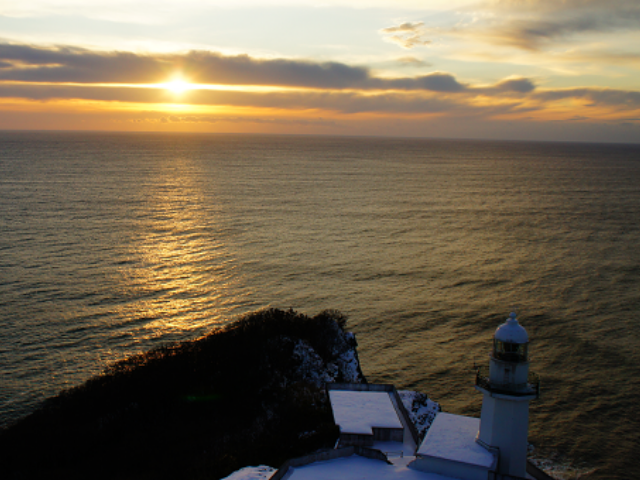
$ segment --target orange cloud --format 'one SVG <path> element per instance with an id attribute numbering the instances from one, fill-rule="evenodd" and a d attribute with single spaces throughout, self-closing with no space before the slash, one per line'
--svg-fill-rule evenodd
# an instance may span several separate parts
<path id="1" fill-rule="evenodd" d="M 198 131 L 276 131 L 356 133 L 366 125 L 375 125 L 374 131 L 385 121 L 412 131 L 411 122 L 417 125 L 437 119 L 445 124 L 446 120 L 492 124 L 497 121 L 530 122 L 562 121 L 594 124 L 604 122 L 637 125 L 640 117 L 640 91 L 594 88 L 545 89 L 527 77 L 509 77 L 488 85 L 478 85 L 460 80 L 450 73 L 436 71 L 416 77 L 380 78 L 367 69 L 334 62 L 319 62 L 279 59 L 263 60 L 245 56 L 229 56 L 208 52 L 188 52 L 184 54 L 143 55 L 123 52 L 99 52 L 67 47 L 48 48 L 0 44 L 0 128 L 61 128 L 187 130 Z M 218 85 L 190 83 L 181 93 L 171 91 L 166 85 L 179 70 L 185 80 L 213 82 Z"/>

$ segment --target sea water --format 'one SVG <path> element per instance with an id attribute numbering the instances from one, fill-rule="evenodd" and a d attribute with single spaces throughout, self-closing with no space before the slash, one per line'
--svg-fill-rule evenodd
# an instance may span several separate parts
<path id="1" fill-rule="evenodd" d="M 0 424 L 7 424 L 33 410 L 45 398 L 80 383 L 119 359 L 163 344 L 201 336 L 250 311 L 265 307 L 292 308 L 311 315 L 329 307 L 350 315 L 349 328 L 357 334 L 361 362 L 368 380 L 426 392 L 449 412 L 479 416 L 482 396 L 474 390 L 474 365 L 487 364 L 493 330 L 515 309 L 531 338 L 531 368 L 542 378 L 542 397 L 531 404 L 530 440 L 536 450 L 595 472 L 593 478 L 634 478 L 639 468 L 640 413 L 640 146 L 581 144 L 281 136 L 30 132 L 0 132 Z"/>

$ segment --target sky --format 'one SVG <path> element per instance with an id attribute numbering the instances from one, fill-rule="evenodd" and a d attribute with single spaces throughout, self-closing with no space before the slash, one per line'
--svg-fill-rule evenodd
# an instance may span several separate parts
<path id="1" fill-rule="evenodd" d="M 640 0 L 233 0 L 31 0 L 27 2 L 0 0 L 0 129 L 158 131 L 408 136 L 413 137 L 616 142 L 640 143 Z"/>

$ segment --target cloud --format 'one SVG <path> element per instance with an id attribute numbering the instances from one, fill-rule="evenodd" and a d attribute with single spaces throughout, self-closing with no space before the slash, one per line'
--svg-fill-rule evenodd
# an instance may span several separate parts
<path id="1" fill-rule="evenodd" d="M 173 123 L 178 123 L 182 124 L 187 123 L 249 123 L 266 124 L 287 125 L 310 126 L 333 127 L 339 125 L 333 120 L 328 120 L 321 118 L 312 119 L 300 118 L 284 118 L 262 117 L 236 116 L 187 115 L 171 115 L 166 116 L 131 120 L 137 122 L 150 122 Z"/>
<path id="2" fill-rule="evenodd" d="M 316 63 L 304 61 L 282 59 L 266 60 L 252 58 L 246 55 L 226 56 L 216 53 L 201 51 L 194 51 L 183 54 L 144 55 L 127 52 L 101 52 L 63 47 L 48 49 L 33 46 L 0 44 L 0 61 L 15 63 L 13 67 L 0 71 L 0 79 L 33 82 L 113 83 L 156 83 L 166 81 L 168 77 L 177 72 L 182 72 L 185 77 L 194 82 L 245 85 L 274 85 L 331 88 L 345 88 L 357 85 L 370 79 L 370 74 L 367 68 L 350 66 L 335 62 Z"/>
<path id="3" fill-rule="evenodd" d="M 422 22 L 403 24 L 380 31 L 387 36 L 386 40 L 394 42 L 406 48 L 411 48 L 413 38 L 418 42 L 437 35 L 440 45 L 450 44 L 452 40 L 472 41 L 475 45 L 485 43 L 501 46 L 512 47 L 531 52 L 538 52 L 561 45 L 580 42 L 580 50 L 588 50 L 595 47 L 602 49 L 603 43 L 594 40 L 603 38 L 605 44 L 616 45 L 611 53 L 615 55 L 616 50 L 637 52 L 637 42 L 632 38 L 625 44 L 622 37 L 610 35 L 640 32 L 640 0 L 517 0 L 488 0 L 457 11 L 444 25 L 441 19 L 432 24 Z M 464 48 L 457 45 L 457 49 Z"/>
<path id="4" fill-rule="evenodd" d="M 41 101 L 60 100 L 70 99 L 75 100 L 89 100 L 113 102 L 152 103 L 175 103 L 176 98 L 167 91 L 162 89 L 111 87 L 85 86 L 53 85 L 25 84 L 0 84 L 0 98 L 18 98 Z"/>
<path id="5" fill-rule="evenodd" d="M 397 63 L 402 66 L 421 67 L 427 67 L 432 65 L 425 61 L 413 56 L 404 56 L 396 59 Z"/>
<path id="6" fill-rule="evenodd" d="M 605 2 L 600 0 L 537 0 L 521 1 L 507 0 L 485 4 L 486 8 L 478 18 L 484 18 L 479 23 L 469 25 L 470 32 L 454 28 L 448 30 L 450 34 L 465 34 L 472 33 L 479 37 L 483 37 L 495 43 L 500 43 L 528 50 L 538 50 L 557 41 L 568 41 L 579 34 L 602 34 L 632 30 L 640 30 L 640 3 L 636 0 L 609 0 Z"/>
<path id="7" fill-rule="evenodd" d="M 398 34 L 413 34 L 423 29 L 424 27 L 424 22 L 419 22 L 413 23 L 409 22 L 405 22 L 397 26 L 389 27 L 381 30 L 381 32 L 387 34 L 387 33 Z"/>
<path id="8" fill-rule="evenodd" d="M 626 66 L 636 64 L 636 65 L 640 64 L 640 52 L 596 50 L 586 52 L 575 51 L 567 52 L 558 57 L 565 62 L 573 62 L 590 63 L 596 65 L 604 63 L 615 64 Z"/>
<path id="9" fill-rule="evenodd" d="M 538 20 L 514 21 L 506 25 L 498 31 L 497 37 L 514 46 L 526 49 L 537 50 L 553 41 L 561 39 L 566 40 L 577 34 L 586 33 L 605 33 L 630 29 L 636 29 L 640 26 L 640 22 L 633 18 L 616 17 L 609 15 L 604 18 L 597 12 L 574 13 L 575 16 L 566 15 L 559 15 L 568 18 L 552 20 Z"/>
<path id="10" fill-rule="evenodd" d="M 588 101 L 587 106 L 611 108 L 620 111 L 631 111 L 640 109 L 640 92 L 615 89 L 583 88 L 538 90 L 529 79 L 507 79 L 489 87 L 468 87 L 458 93 L 423 92 L 413 90 L 405 91 L 382 91 L 375 93 L 351 91 L 302 91 L 256 92 L 197 90 L 190 91 L 180 102 L 192 105 L 244 107 L 286 110 L 321 110 L 345 114 L 368 113 L 421 114 L 450 113 L 469 115 L 487 115 L 521 112 L 528 110 L 542 111 L 553 103 L 568 99 Z M 0 84 L 0 98 L 19 98 L 39 101 L 60 100 L 65 99 L 156 104 L 177 102 L 174 95 L 162 89 L 84 86 L 25 85 Z M 474 104 L 474 99 L 481 95 L 499 98 L 499 104 L 484 103 L 480 106 Z M 588 114 L 584 110 L 581 115 Z"/>
<path id="11" fill-rule="evenodd" d="M 363 67 L 355 67 L 336 62 L 317 63 L 308 61 L 280 59 L 266 60 L 256 59 L 247 55 L 231 56 L 223 56 L 219 54 L 199 51 L 187 54 L 185 60 L 193 70 L 198 70 L 195 77 L 204 82 L 231 84 L 255 84 L 308 87 L 327 88 L 346 88 L 358 86 L 370 80 L 370 73 L 368 69 Z"/>
<path id="12" fill-rule="evenodd" d="M 200 0 L 163 0 L 162 2 L 146 0 L 92 0 L 88 2 L 80 2 L 76 0 L 31 0 L 27 2 L 7 2 L 3 7 L 3 14 L 10 16 L 41 16 L 45 14 L 57 14 L 69 12 L 88 17 L 111 19 L 129 18 L 133 15 L 135 19 L 147 17 L 156 18 L 160 21 L 183 14 L 187 10 L 200 12 L 199 8 L 206 7 L 210 8 L 241 9 L 265 6 L 265 0 L 236 0 L 232 2 L 225 0 L 208 0 L 204 2 Z M 458 5 L 468 2 L 468 0 L 431 0 L 427 3 L 423 0 L 324 0 L 320 3 L 316 0 L 270 0 L 269 5 L 275 7 L 304 7 L 321 8 L 332 7 L 362 9 L 381 8 L 387 10 L 391 9 L 414 10 L 446 10 Z"/>
<path id="13" fill-rule="evenodd" d="M 426 29 L 424 22 L 414 22 L 416 23 L 406 22 L 399 25 L 385 28 L 380 30 L 380 32 L 383 36 L 384 40 L 398 45 L 406 49 L 411 49 L 418 46 L 424 46 L 430 44 L 432 41 L 425 39 Z"/>
<path id="14" fill-rule="evenodd" d="M 302 112 L 329 116 L 366 114 L 400 116 L 419 116 L 436 115 L 487 119 L 496 116 L 521 118 L 525 111 L 542 118 L 546 115 L 555 118 L 579 116 L 594 118 L 605 114 L 611 117 L 617 111 L 636 116 L 640 106 L 640 92 L 627 90 L 598 88 L 540 89 L 531 78 L 509 77 L 487 86 L 464 82 L 447 72 L 432 72 L 424 75 L 386 78 L 373 75 L 369 69 L 336 62 L 316 62 L 286 59 L 257 59 L 247 55 L 227 56 L 214 52 L 194 51 L 178 54 L 140 54 L 125 52 L 105 52 L 66 47 L 46 48 L 24 45 L 0 44 L 0 62 L 7 65 L 0 69 L 0 98 L 52 103 L 66 100 L 158 105 L 181 104 L 203 113 L 209 106 L 228 111 L 240 118 L 239 109 L 261 109 L 265 117 L 281 115 L 272 112 Z M 177 71 L 190 81 L 230 85 L 232 88 L 195 88 L 178 95 L 164 88 L 150 88 L 144 85 L 165 82 Z M 193 123 L 214 122 L 227 115 L 174 115 L 174 119 L 166 117 L 167 122 Z M 265 90 L 236 88 L 245 84 L 281 87 Z M 412 64 L 417 58 L 408 56 L 405 61 Z M 570 98 L 575 102 L 562 102 Z"/>
<path id="15" fill-rule="evenodd" d="M 462 84 L 452 75 L 448 73 L 439 72 L 435 72 L 430 74 L 422 76 L 410 78 L 405 78 L 378 80 L 372 80 L 370 84 L 379 86 L 379 88 L 389 89 L 412 90 L 426 90 L 440 92 L 461 92 L 467 87 Z"/>
<path id="16" fill-rule="evenodd" d="M 314 62 L 302 60 L 276 59 L 256 59 L 247 55 L 227 56 L 214 52 L 192 51 L 182 54 L 169 54 L 145 55 L 126 52 L 102 52 L 76 48 L 62 47 L 49 49 L 33 46 L 0 44 L 0 61 L 13 64 L 0 71 L 0 80 L 27 82 L 70 83 L 159 83 L 167 81 L 173 74 L 179 72 L 190 81 L 195 83 L 233 85 L 258 85 L 330 89 L 391 89 L 454 92 L 462 91 L 465 87 L 450 74 L 437 72 L 422 76 L 393 79 L 384 79 L 373 76 L 369 69 L 336 62 Z"/>
<path id="17" fill-rule="evenodd" d="M 435 92 L 409 92 L 385 91 L 374 93 L 332 90 L 326 91 L 315 91 L 245 92 L 239 91 L 193 90 L 179 100 L 182 104 L 211 106 L 240 107 L 286 110 L 321 110 L 344 114 L 370 113 L 415 114 L 429 114 L 451 112 L 466 112 L 470 114 L 493 111 L 493 107 L 476 107 L 467 105 L 465 98 L 455 94 L 448 95 Z M 87 86 L 17 85 L 0 85 L 0 98 L 19 98 L 40 101 L 62 100 L 66 99 L 115 102 L 129 102 L 141 104 L 176 103 L 176 98 L 164 89 Z M 509 104 L 499 106 L 503 113 L 509 110 Z"/>
<path id="18" fill-rule="evenodd" d="M 580 99 L 584 99 L 590 101 L 590 106 L 613 106 L 620 108 L 636 109 L 640 108 L 640 92 L 605 88 L 571 88 L 567 89 L 560 89 L 543 91 L 535 93 L 533 98 L 544 101 L 556 101 L 569 98 Z"/>
<path id="19" fill-rule="evenodd" d="M 497 83 L 493 88 L 497 91 L 507 92 L 528 93 L 533 91 L 536 87 L 534 83 L 530 79 L 524 78 L 513 78 L 509 79 L 506 79 Z"/>
<path id="20" fill-rule="evenodd" d="M 106 83 L 154 83 L 166 81 L 168 77 L 177 72 L 181 72 L 192 81 L 205 83 L 277 85 L 292 86 L 345 88 L 366 80 L 370 75 L 366 68 L 350 66 L 335 62 L 316 63 L 305 61 L 281 59 L 267 60 L 255 59 L 246 55 L 226 56 L 213 52 L 193 51 L 183 54 L 137 54 L 129 52 L 104 52 L 68 47 L 46 48 L 23 45 L 0 44 L 0 61 L 12 61 L 15 67 L 0 72 L 0 79 L 7 80 L 41 82 Z"/>
<path id="21" fill-rule="evenodd" d="M 59 47 L 51 49 L 26 45 L 0 44 L 0 61 L 10 61 L 14 67 L 0 71 L 0 79 L 5 80 L 40 82 L 70 82 L 87 83 L 112 82 L 125 83 L 129 82 L 140 83 L 156 82 L 170 73 L 172 66 L 167 59 L 141 55 L 128 52 L 96 52 L 74 47 Z"/>

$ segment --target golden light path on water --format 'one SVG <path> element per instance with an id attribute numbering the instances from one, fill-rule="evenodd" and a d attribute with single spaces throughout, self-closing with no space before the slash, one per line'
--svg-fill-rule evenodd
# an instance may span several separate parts
<path id="1" fill-rule="evenodd" d="M 206 211 L 201 207 L 204 201 L 202 187 L 196 176 L 188 173 L 192 171 L 191 159 L 176 158 L 169 162 L 163 157 L 157 171 L 157 178 L 143 186 L 146 202 L 135 232 L 136 241 L 129 243 L 133 261 L 121 268 L 122 289 L 133 289 L 132 296 L 139 300 L 119 306 L 118 317 L 124 319 L 129 329 L 131 325 L 138 325 L 135 334 L 139 341 L 161 337 L 170 339 L 172 335 L 201 329 L 223 323 L 233 316 L 229 313 L 238 302 L 237 294 L 239 290 L 233 278 L 233 261 L 224 244 L 211 238 L 216 228 L 216 218 L 210 218 L 211 211 Z"/>

